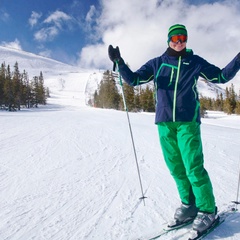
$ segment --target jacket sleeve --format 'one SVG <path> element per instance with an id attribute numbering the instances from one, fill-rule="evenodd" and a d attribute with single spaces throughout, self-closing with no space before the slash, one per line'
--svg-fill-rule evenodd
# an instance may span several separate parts
<path id="1" fill-rule="evenodd" d="M 154 79 L 153 64 L 152 59 L 145 64 L 138 70 L 136 72 L 132 72 L 128 66 L 123 62 L 123 63 L 119 65 L 119 71 L 122 77 L 129 85 L 134 86 L 135 86 L 150 82 L 151 81 Z"/>
<path id="2" fill-rule="evenodd" d="M 200 76 L 213 83 L 225 83 L 229 81 L 236 75 L 240 68 L 240 52 L 233 60 L 222 69 L 219 68 L 209 63 L 203 59 L 202 60 L 202 66 L 200 74 Z"/>

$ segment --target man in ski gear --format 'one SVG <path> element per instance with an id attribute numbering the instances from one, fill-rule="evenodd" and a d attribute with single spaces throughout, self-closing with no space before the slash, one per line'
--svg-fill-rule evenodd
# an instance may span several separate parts
<path id="1" fill-rule="evenodd" d="M 204 162 L 200 129 L 200 106 L 197 88 L 197 79 L 201 77 L 212 83 L 225 83 L 231 80 L 240 69 L 240 52 L 225 68 L 221 69 L 208 62 L 199 56 L 194 54 L 192 50 L 186 48 L 188 36 L 187 30 L 185 26 L 180 24 L 175 24 L 169 28 L 168 35 L 168 49 L 160 56 L 150 60 L 135 72 L 131 71 L 122 58 L 118 47 L 114 48 L 110 45 L 108 51 L 110 60 L 117 64 L 122 77 L 129 85 L 134 86 L 154 81 L 156 96 L 156 111 L 155 122 L 158 127 L 160 142 L 165 161 L 176 183 L 182 204 L 175 212 L 173 226 L 187 221 L 191 221 L 195 218 L 193 225 L 194 229 L 202 232 L 211 226 L 215 219 L 215 200 L 211 182 L 208 174 L 204 166 Z"/>

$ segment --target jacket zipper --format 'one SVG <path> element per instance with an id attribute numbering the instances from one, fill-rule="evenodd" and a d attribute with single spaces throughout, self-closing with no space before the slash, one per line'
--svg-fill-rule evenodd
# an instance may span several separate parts
<path id="1" fill-rule="evenodd" d="M 181 61 L 181 55 L 179 58 L 178 64 L 177 75 L 175 85 L 174 92 L 173 107 L 173 122 L 177 121 L 176 120 L 176 106 L 177 94 L 177 90 L 179 78 L 180 71 Z"/>

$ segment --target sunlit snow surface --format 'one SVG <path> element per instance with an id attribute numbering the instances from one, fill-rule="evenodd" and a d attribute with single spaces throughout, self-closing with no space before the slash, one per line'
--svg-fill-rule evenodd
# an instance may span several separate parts
<path id="1" fill-rule="evenodd" d="M 141 193 L 128 125 L 126 113 L 120 111 L 89 108 L 85 104 L 90 92 L 94 89 L 101 76 L 100 70 L 84 70 L 59 64 L 44 67 L 45 84 L 50 88 L 51 96 L 46 106 L 42 106 L 37 109 L 23 109 L 17 112 L 10 112 L 0 111 L 0 189 L 1 193 L 0 204 L 0 240 L 79 240 L 83 239 L 110 240 L 145 239 L 149 236 L 157 234 L 164 224 L 173 217 L 174 211 L 180 204 L 175 184 L 165 165 L 159 144 L 157 128 L 154 124 L 154 114 L 148 113 L 129 113 L 130 117 L 142 181 L 146 206 L 140 199 Z M 237 199 L 237 192 L 240 156 L 240 116 L 230 116 L 217 112 L 210 112 L 207 118 L 202 119 L 202 136 L 205 160 L 205 166 L 212 180 L 216 200 L 219 210 L 224 210 L 231 201 Z M 209 235 L 206 239 L 240 239 L 240 215 L 238 212 Z M 187 239 L 184 233 L 188 230 L 184 229 L 174 233 L 170 233 L 162 239 Z M 33 75 L 42 70 L 40 64 L 32 71 Z M 19 66 L 26 64 L 22 58 Z"/>

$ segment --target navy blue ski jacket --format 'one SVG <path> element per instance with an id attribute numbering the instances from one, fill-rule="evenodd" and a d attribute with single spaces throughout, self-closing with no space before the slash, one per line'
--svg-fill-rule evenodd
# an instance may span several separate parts
<path id="1" fill-rule="evenodd" d="M 135 72 L 132 72 L 122 59 L 119 63 L 119 71 L 124 80 L 130 85 L 135 86 L 153 81 L 155 86 L 156 108 L 156 112 L 155 123 L 164 122 L 200 122 L 200 106 L 197 88 L 197 81 L 199 77 L 201 77 L 213 83 L 225 83 L 232 79 L 240 69 L 240 54 L 237 55 L 225 68 L 221 69 L 211 64 L 199 56 L 194 54 L 192 50 L 187 49 L 185 56 L 169 56 L 166 51 L 163 55 L 148 61 L 148 62 Z"/>

